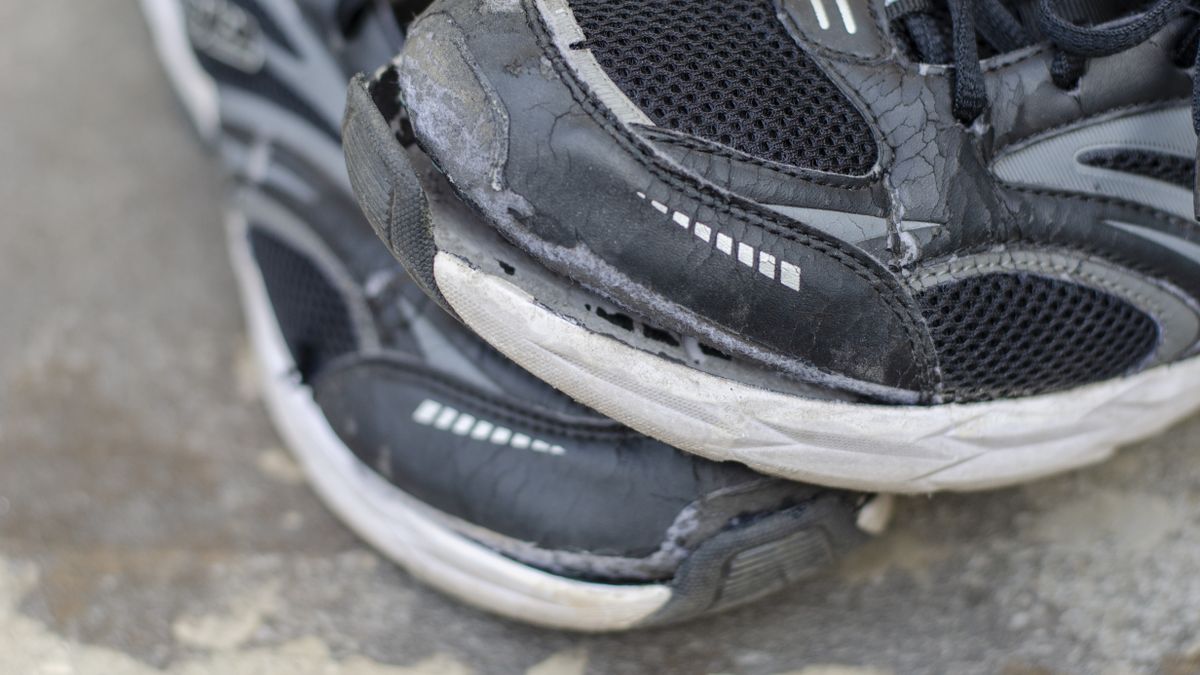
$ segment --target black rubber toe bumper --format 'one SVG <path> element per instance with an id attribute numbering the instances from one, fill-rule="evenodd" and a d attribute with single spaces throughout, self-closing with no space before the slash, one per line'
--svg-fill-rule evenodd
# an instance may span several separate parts
<path id="1" fill-rule="evenodd" d="M 406 151 L 396 138 L 395 132 L 374 101 L 366 77 L 360 74 L 353 79 L 348 88 L 347 104 L 343 125 L 343 142 L 351 184 L 362 208 L 373 229 L 422 290 L 448 311 L 452 311 L 437 287 L 433 271 L 435 249 L 429 204 Z"/>

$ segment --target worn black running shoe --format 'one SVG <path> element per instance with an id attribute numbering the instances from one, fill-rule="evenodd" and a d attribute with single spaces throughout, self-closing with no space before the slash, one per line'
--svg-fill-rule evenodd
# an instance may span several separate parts
<path id="1" fill-rule="evenodd" d="M 385 61 L 402 42 L 398 25 L 386 3 L 204 0 L 144 0 L 143 7 L 174 84 L 203 135 L 215 144 L 233 180 L 229 244 L 256 353 L 263 367 L 265 397 L 270 413 L 320 495 L 352 528 L 414 575 L 465 601 L 519 620 L 570 629 L 608 630 L 678 621 L 763 597 L 828 567 L 856 540 L 861 496 L 761 477 L 740 465 L 710 462 L 645 438 L 573 402 L 499 355 L 431 302 L 373 235 L 351 195 L 336 132 L 349 72 Z"/>
<path id="2" fill-rule="evenodd" d="M 1116 447 L 1157 432 L 1200 406 L 1200 236 L 1193 209 L 1196 147 L 1191 96 L 1198 22 L 1188 3 L 1042 0 L 437 0 L 418 20 L 393 66 L 351 88 L 345 146 L 358 197 L 383 238 L 431 293 L 507 356 L 582 402 L 668 444 L 713 458 L 739 460 L 765 472 L 827 484 L 892 491 L 983 488 L 1026 480 L 1103 459 Z M 409 134 L 478 220 L 467 228 L 413 206 L 436 182 L 411 166 L 404 137 Z M 573 283 L 604 296 L 598 304 Z"/>

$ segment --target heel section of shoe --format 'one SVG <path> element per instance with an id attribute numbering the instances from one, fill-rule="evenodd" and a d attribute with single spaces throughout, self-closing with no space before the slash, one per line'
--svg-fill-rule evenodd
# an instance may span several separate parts
<path id="1" fill-rule="evenodd" d="M 762 518 L 739 528 L 726 530 L 706 541 L 683 563 L 672 583 L 672 599 L 641 625 L 646 626 L 669 624 L 746 605 L 827 572 L 834 567 L 845 552 L 866 538 L 853 521 L 856 511 L 846 503 L 846 495 L 826 494 L 806 503 Z"/>

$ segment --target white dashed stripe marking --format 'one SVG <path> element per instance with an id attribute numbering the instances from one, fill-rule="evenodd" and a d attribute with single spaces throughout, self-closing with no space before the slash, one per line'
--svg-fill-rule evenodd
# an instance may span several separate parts
<path id="1" fill-rule="evenodd" d="M 483 440 L 487 439 L 494 429 L 494 424 L 480 419 L 475 425 L 470 434 L 471 438 L 475 440 Z"/>
<path id="2" fill-rule="evenodd" d="M 462 414 L 454 423 L 451 429 L 452 433 L 462 436 L 467 435 L 475 425 L 476 420 L 473 416 L 466 414 Z"/>
<path id="3" fill-rule="evenodd" d="M 768 277 L 774 279 L 775 275 L 775 266 L 776 260 L 774 256 L 764 252 L 760 252 L 759 257 L 759 272 L 763 275 Z"/>
<path id="4" fill-rule="evenodd" d="M 433 427 L 441 430 L 445 430 L 449 429 L 451 425 L 457 417 L 459 413 L 455 408 L 445 407 L 434 422 Z"/>
<path id="5" fill-rule="evenodd" d="M 428 426 L 432 424 L 438 413 L 442 408 L 441 404 L 432 401 L 426 400 L 414 411 L 413 420 L 424 426 Z"/>
<path id="6" fill-rule="evenodd" d="M 854 34 L 858 31 L 855 18 L 847 0 L 836 0 L 836 4 L 843 20 L 843 24 L 848 34 Z"/>
<path id="7" fill-rule="evenodd" d="M 836 7 L 842 20 L 842 24 L 848 34 L 855 34 L 857 31 L 857 24 L 848 0 L 835 0 Z M 824 0 L 810 0 L 818 25 L 822 31 L 831 29 L 832 25 Z"/>
<path id="8" fill-rule="evenodd" d="M 828 30 L 831 26 L 828 15 L 823 0 L 810 0 L 819 25 L 822 30 Z"/>
<path id="9" fill-rule="evenodd" d="M 800 287 L 801 273 L 800 268 L 788 262 L 780 262 L 780 280 L 783 285 L 794 290 L 798 291 Z"/>
<path id="10" fill-rule="evenodd" d="M 431 399 L 426 399 L 419 404 L 412 414 L 413 421 L 422 426 L 431 427 L 460 436 L 467 436 L 478 441 L 486 441 L 498 445 L 508 445 L 517 449 L 530 449 L 536 452 L 557 456 L 565 454 L 566 450 L 560 445 L 550 443 L 470 415 Z"/>
<path id="11" fill-rule="evenodd" d="M 732 255 L 732 239 L 728 236 L 718 232 L 717 239 L 717 249 L 728 255 Z"/>
<path id="12" fill-rule="evenodd" d="M 739 243 L 738 250 L 738 260 L 744 265 L 753 267 L 755 255 L 755 249 L 747 244 L 743 243 Z"/>
<path id="13" fill-rule="evenodd" d="M 649 198 L 645 192 L 636 192 L 637 196 L 644 201 L 648 201 L 655 210 L 664 215 L 670 215 L 671 222 L 685 229 L 690 229 L 696 237 L 706 243 L 713 243 L 715 232 L 715 248 L 725 255 L 734 256 L 739 262 L 747 267 L 756 268 L 761 275 L 776 281 L 785 287 L 794 291 L 800 291 L 801 275 L 800 267 L 787 261 L 778 259 L 775 255 L 761 250 L 745 242 L 737 242 L 729 235 L 716 231 L 708 225 L 697 221 L 692 215 L 679 211 L 674 211 L 663 203 Z"/>

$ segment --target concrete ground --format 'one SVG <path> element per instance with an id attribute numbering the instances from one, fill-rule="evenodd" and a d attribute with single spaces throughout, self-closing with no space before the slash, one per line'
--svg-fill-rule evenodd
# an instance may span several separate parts
<path id="1" fill-rule="evenodd" d="M 0 414 L 0 673 L 139 675 L 154 673 L 610 673 L 1200 673 L 1200 419 L 1193 420 L 1099 468 L 1025 487 L 986 494 L 902 500 L 894 528 L 834 576 L 745 610 L 703 623 L 629 635 L 584 637 L 523 627 L 467 609 L 427 589 L 359 544 L 311 495 L 269 424 L 259 401 L 219 222 L 219 189 L 209 160 L 195 144 L 152 56 L 133 1 L 38 0 L 0 3 Z"/>

